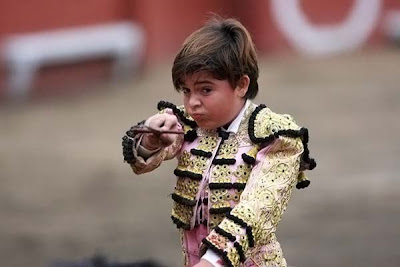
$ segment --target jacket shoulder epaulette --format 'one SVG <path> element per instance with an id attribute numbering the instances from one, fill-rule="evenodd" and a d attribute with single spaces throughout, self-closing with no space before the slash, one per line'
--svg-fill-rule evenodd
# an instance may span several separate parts
<path id="1" fill-rule="evenodd" d="M 280 114 L 273 112 L 268 108 L 264 105 L 259 105 L 254 111 L 250 118 L 249 123 L 249 129 L 253 130 L 249 133 L 251 138 L 253 142 L 258 143 L 262 143 L 267 142 L 276 138 L 280 136 L 288 136 L 299 137 L 300 132 L 302 128 L 296 124 L 292 116 L 285 114 Z M 298 132 L 298 134 L 295 133 Z"/>
<path id="2" fill-rule="evenodd" d="M 253 143 L 263 145 L 267 145 L 280 137 L 300 138 L 302 142 L 304 150 L 302 157 L 302 170 L 306 169 L 310 170 L 316 168 L 316 163 L 314 159 L 310 158 L 308 146 L 309 137 L 307 128 L 298 126 L 294 119 L 289 114 L 278 114 L 273 112 L 264 105 L 259 105 L 253 112 L 249 120 L 249 136 Z"/>

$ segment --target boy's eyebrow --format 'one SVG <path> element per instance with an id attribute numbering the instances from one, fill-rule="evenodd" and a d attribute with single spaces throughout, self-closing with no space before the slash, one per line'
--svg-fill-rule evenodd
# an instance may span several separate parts
<path id="1" fill-rule="evenodd" d="M 198 80 L 195 82 L 193 83 L 196 85 L 206 83 L 215 84 L 211 81 L 206 79 L 204 80 Z"/>
<path id="2" fill-rule="evenodd" d="M 194 85 L 205 84 L 216 84 L 211 81 L 206 79 L 202 79 L 204 80 L 198 80 L 194 82 Z M 181 86 L 181 88 L 188 88 L 186 84 L 184 83 L 182 83 Z"/>

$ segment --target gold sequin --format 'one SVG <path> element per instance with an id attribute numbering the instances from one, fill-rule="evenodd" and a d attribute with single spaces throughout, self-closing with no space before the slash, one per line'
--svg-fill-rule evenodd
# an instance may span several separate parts
<path id="1" fill-rule="evenodd" d="M 219 227 L 227 232 L 231 233 L 234 236 L 239 239 L 240 243 L 242 246 L 243 250 L 247 250 L 248 248 L 248 239 L 247 234 L 244 228 L 243 228 L 239 225 L 228 219 L 224 219 L 219 225 Z"/>
<path id="2" fill-rule="evenodd" d="M 219 225 L 221 222 L 225 217 L 225 215 L 223 214 L 210 214 L 209 217 L 209 227 L 212 229 Z"/>
<path id="3" fill-rule="evenodd" d="M 239 202 L 240 198 L 240 196 L 243 190 L 241 189 L 234 189 L 230 191 L 230 196 L 231 194 L 230 199 L 233 200 L 235 203 Z"/>
<path id="4" fill-rule="evenodd" d="M 212 152 L 215 147 L 217 146 L 218 138 L 215 136 L 202 136 L 199 141 L 199 145 L 197 148 L 197 149 L 202 150 L 208 152 Z"/>
<path id="5" fill-rule="evenodd" d="M 188 171 L 193 172 L 201 175 L 206 168 L 208 163 L 208 159 L 204 157 L 195 155 L 197 156 L 193 156 L 187 169 Z"/>
<path id="6" fill-rule="evenodd" d="M 218 151 L 217 158 L 235 158 L 236 155 L 238 151 L 239 144 L 236 138 L 232 135 L 225 141 L 224 142 L 220 147 Z"/>
<path id="7" fill-rule="evenodd" d="M 199 181 L 193 180 L 189 178 L 187 178 L 179 177 L 177 181 L 175 189 L 175 193 L 176 193 L 181 196 L 191 200 L 195 199 L 195 197 L 198 191 L 199 187 Z"/>
<path id="8" fill-rule="evenodd" d="M 185 205 L 179 204 L 181 203 L 174 202 L 173 206 L 172 215 L 177 218 L 181 221 L 186 224 L 190 224 L 191 218 L 193 215 L 193 210 L 189 207 Z"/>
<path id="9" fill-rule="evenodd" d="M 189 166 L 190 162 L 190 158 L 191 156 L 190 152 L 189 152 L 185 150 L 184 150 L 181 155 L 179 159 L 178 164 L 181 168 L 185 168 L 185 167 Z"/>
<path id="10" fill-rule="evenodd" d="M 252 167 L 251 165 L 247 164 L 240 164 L 242 165 L 238 165 L 236 171 L 234 172 L 234 176 L 237 177 L 237 182 L 240 183 L 246 183 L 251 173 Z"/>
<path id="11" fill-rule="evenodd" d="M 211 171 L 211 182 L 226 183 L 231 182 L 231 177 L 232 173 L 228 165 L 217 165 L 213 167 Z"/>
<path id="12" fill-rule="evenodd" d="M 217 208 L 230 206 L 229 201 L 228 203 L 226 202 L 230 200 L 230 196 L 227 189 L 213 189 L 215 190 L 211 190 L 211 197 L 210 199 L 212 204 L 212 208 Z"/>

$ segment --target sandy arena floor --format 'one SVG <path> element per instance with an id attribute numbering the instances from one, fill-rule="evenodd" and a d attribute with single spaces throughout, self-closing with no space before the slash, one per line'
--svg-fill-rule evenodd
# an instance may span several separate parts
<path id="1" fill-rule="evenodd" d="M 128 261 L 152 258 L 169 266 L 181 266 L 181 255 L 177 232 L 170 219 L 171 200 L 169 196 L 173 189 L 175 179 L 172 173 L 176 162 L 167 162 L 156 172 L 139 177 L 134 175 L 121 158 L 121 135 L 133 124 L 155 112 L 157 100 L 168 100 L 179 104 L 180 96 L 172 90 L 169 64 L 154 70 L 133 83 L 112 86 L 98 93 L 58 100 L 39 100 L 15 107 L 0 107 L 0 248 L 1 266 L 48 266 L 56 259 L 77 260 L 89 257 L 96 253 L 102 253 L 113 260 Z M 276 59 L 265 59 L 261 61 L 260 93 L 255 102 L 264 103 L 277 112 L 293 114 L 299 124 L 309 128 L 311 154 L 318 162 L 318 168 L 309 173 L 312 184 L 305 190 L 296 190 L 278 232 L 288 263 L 296 267 L 337 266 L 397 266 L 400 261 L 400 160 L 399 122 L 400 108 L 400 50 L 381 52 L 363 52 L 324 60 Z"/>

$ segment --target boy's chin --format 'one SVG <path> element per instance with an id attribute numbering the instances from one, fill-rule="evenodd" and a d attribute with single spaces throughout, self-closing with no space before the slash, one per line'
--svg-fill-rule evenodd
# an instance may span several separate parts
<path id="1" fill-rule="evenodd" d="M 216 129 L 221 126 L 216 124 L 217 123 L 213 123 L 208 121 L 196 121 L 196 122 L 198 126 L 199 127 L 206 130 L 211 130 Z"/>

